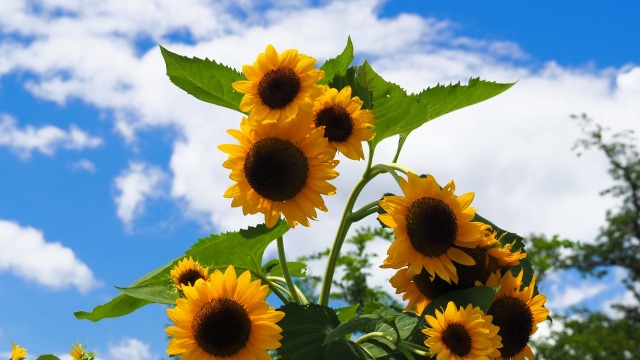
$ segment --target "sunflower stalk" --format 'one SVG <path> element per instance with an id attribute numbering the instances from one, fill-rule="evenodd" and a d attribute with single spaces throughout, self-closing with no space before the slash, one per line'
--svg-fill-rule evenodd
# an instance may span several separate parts
<path id="1" fill-rule="evenodd" d="M 298 294 L 298 290 L 295 286 L 287 263 L 285 254 L 283 237 L 279 236 L 277 239 L 277 246 L 279 259 L 284 278 L 286 281 L 291 296 L 294 302 L 300 304 L 304 304 Z"/>
<path id="2" fill-rule="evenodd" d="M 289 291 L 285 288 L 274 282 L 268 277 L 264 276 L 261 272 L 251 271 L 251 275 L 255 276 L 268 285 L 270 290 L 284 303 L 290 302 L 289 301 L 289 299 L 283 294 L 282 294 L 281 290 L 287 292 Z"/>

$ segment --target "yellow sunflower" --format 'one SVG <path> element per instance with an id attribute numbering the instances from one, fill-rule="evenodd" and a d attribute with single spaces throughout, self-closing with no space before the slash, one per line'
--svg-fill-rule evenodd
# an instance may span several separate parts
<path id="1" fill-rule="evenodd" d="M 458 197 L 454 195 L 455 185 L 452 180 L 442 190 L 432 175 L 422 178 L 415 174 L 409 173 L 406 180 L 402 179 L 400 185 L 405 196 L 384 196 L 379 205 L 387 212 L 379 216 L 380 221 L 394 230 L 395 239 L 387 251 L 388 256 L 384 261 L 382 267 L 398 269 L 408 264 L 410 273 L 419 274 L 424 267 L 432 277 L 436 275 L 448 282 L 458 283 L 458 277 L 454 262 L 469 266 L 476 264 L 473 258 L 457 247 L 476 248 L 482 234 L 482 223 L 471 221 L 475 214 L 475 209 L 469 206 L 475 195 L 471 192 Z"/>
<path id="2" fill-rule="evenodd" d="M 182 360 L 253 359 L 271 359 L 267 351 L 281 347 L 282 330 L 276 323 L 283 318 L 285 314 L 272 308 L 265 300 L 268 293 L 268 287 L 261 284 L 259 280 L 251 281 L 251 276 L 248 270 L 237 278 L 234 266 L 230 265 L 224 273 L 216 269 L 212 275 L 210 281 L 197 280 L 193 287 L 188 285 L 183 288 L 185 298 L 177 299 L 175 308 L 166 310 L 168 315 L 175 325 L 166 328 L 166 332 L 171 338 L 167 350 L 168 355 L 180 355 Z"/>
<path id="3" fill-rule="evenodd" d="M 95 354 L 90 352 L 86 352 L 86 347 L 84 350 L 82 344 L 78 343 L 77 345 L 72 345 L 72 349 L 70 352 L 71 357 L 72 355 L 73 360 L 90 360 L 94 359 Z"/>
<path id="4" fill-rule="evenodd" d="M 348 85 L 338 92 L 339 90 L 323 85 L 323 95 L 316 99 L 313 111 L 314 115 L 313 127 L 325 126 L 324 136 L 329 140 L 329 144 L 338 150 L 349 159 L 355 160 L 364 159 L 364 154 L 361 142 L 371 140 L 375 135 L 373 129 L 373 113 L 369 110 L 361 110 L 363 102 L 357 97 L 351 97 L 351 89 Z"/>
<path id="5" fill-rule="evenodd" d="M 12 346 L 12 351 L 10 360 L 21 360 L 27 357 L 27 353 L 25 348 L 19 346 L 14 344 L 13 340 L 11 344 Z"/>
<path id="6" fill-rule="evenodd" d="M 392 286 L 396 289 L 396 294 L 402 294 L 402 300 L 409 301 L 403 312 L 414 310 L 417 315 L 421 315 L 425 308 L 433 300 L 442 295 L 454 290 L 460 289 L 459 284 L 453 284 L 445 281 L 438 277 L 431 277 L 427 271 L 423 269 L 420 274 L 411 274 L 406 267 L 397 271 L 395 275 L 391 277 L 390 282 Z"/>
<path id="7" fill-rule="evenodd" d="M 453 302 L 449 302 L 443 312 L 436 310 L 435 317 L 428 314 L 425 318 L 429 326 L 421 331 L 429 337 L 423 343 L 430 349 L 430 354 L 438 360 L 488 360 L 500 355 L 498 349 L 502 347 L 501 338 L 498 334 L 499 328 L 492 324 L 492 316 L 484 314 L 480 308 L 469 305 L 465 308 L 461 307 L 458 310 Z"/>
<path id="8" fill-rule="evenodd" d="M 175 287 L 182 290 L 184 286 L 193 286 L 198 279 L 202 279 L 206 281 L 209 279 L 209 270 L 193 260 L 192 257 L 186 258 L 186 257 L 178 262 L 178 264 L 171 269 L 170 274 L 174 282 Z"/>
<path id="9" fill-rule="evenodd" d="M 530 338 L 537 330 L 537 325 L 548 318 L 549 310 L 543 306 L 547 298 L 542 294 L 533 296 L 535 284 L 535 274 L 528 286 L 521 290 L 522 284 L 523 270 L 515 278 L 509 270 L 503 277 L 491 276 L 487 282 L 487 286 L 500 286 L 495 298 L 487 313 L 493 316 L 493 323 L 500 328 L 499 334 L 502 338 L 504 347 L 500 350 L 500 359 L 506 360 L 511 359 L 515 360 L 534 359 L 534 355 L 528 344 Z"/>
<path id="10" fill-rule="evenodd" d="M 287 121 L 279 122 L 270 121 L 258 122 L 243 118 L 240 130 L 229 130 L 228 133 L 238 140 L 239 144 L 222 144 L 218 148 L 230 156 L 222 165 L 231 170 L 230 178 L 236 182 L 225 192 L 224 197 L 232 198 L 232 207 L 242 206 L 244 214 L 264 213 L 267 227 L 273 227 L 282 214 L 293 228 L 299 223 L 309 227 L 309 219 L 317 219 L 316 209 L 328 211 L 320 194 L 329 195 L 335 194 L 336 188 L 326 181 L 335 178 L 338 174 L 334 169 L 339 161 L 333 159 L 334 152 L 328 147 L 321 128 L 309 130 L 309 118 L 293 118 Z"/>
<path id="11" fill-rule="evenodd" d="M 317 61 L 313 58 L 299 53 L 296 49 L 285 50 L 280 56 L 272 45 L 268 45 L 264 53 L 259 54 L 253 66 L 245 65 L 241 68 L 247 80 L 232 82 L 232 87 L 240 93 L 244 94 L 240 104 L 240 109 L 245 112 L 251 112 L 256 120 L 284 120 L 297 114 L 299 109 L 311 113 L 313 109 L 313 100 L 321 94 L 321 87 L 315 83 L 324 77 L 324 71 L 314 68 Z"/>
<path id="12" fill-rule="evenodd" d="M 494 230 L 488 225 L 483 226 L 485 232 L 480 241 L 478 247 L 486 251 L 487 257 L 492 257 L 487 259 L 487 264 L 496 262 L 498 268 L 501 268 L 515 266 L 519 264 L 520 260 L 526 258 L 527 253 L 522 251 L 522 248 L 514 252 L 512 250 L 516 242 L 502 246 L 500 241 L 496 237 L 498 232 Z"/>

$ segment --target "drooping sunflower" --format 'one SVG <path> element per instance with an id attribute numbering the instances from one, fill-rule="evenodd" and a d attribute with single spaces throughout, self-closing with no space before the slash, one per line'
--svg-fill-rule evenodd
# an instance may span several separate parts
<path id="1" fill-rule="evenodd" d="M 11 346 L 12 344 L 12 351 L 10 360 L 21 360 L 27 357 L 27 354 L 26 349 L 17 345 L 12 341 Z"/>
<path id="2" fill-rule="evenodd" d="M 388 256 L 381 267 L 398 269 L 407 265 L 410 273 L 419 274 L 423 268 L 433 277 L 437 275 L 447 282 L 458 283 L 458 275 L 453 262 L 468 266 L 475 265 L 475 260 L 457 247 L 476 248 L 482 234 L 482 223 L 472 221 L 476 209 L 469 207 L 474 196 L 473 192 L 458 196 L 454 196 L 455 184 L 451 180 L 442 190 L 432 175 L 422 178 L 413 173 L 409 173 L 406 180 L 400 178 L 400 186 L 405 196 L 384 196 L 379 205 L 387 212 L 379 216 L 380 221 L 394 230 L 395 239 L 387 251 Z"/>
<path id="3" fill-rule="evenodd" d="M 495 263 L 494 267 L 499 268 L 509 267 L 519 265 L 520 260 L 526 258 L 527 253 L 522 251 L 522 248 L 516 251 L 512 251 L 515 243 L 509 243 L 502 245 L 500 241 L 497 238 L 497 231 L 493 230 L 490 225 L 484 225 L 483 229 L 485 232 L 478 245 L 478 248 L 482 248 L 490 259 L 487 259 L 488 263 Z M 507 234 L 504 232 L 503 236 Z M 495 269 L 491 269 L 493 272 Z"/>
<path id="4" fill-rule="evenodd" d="M 361 110 L 363 103 L 358 97 L 351 97 L 351 86 L 346 86 L 339 91 L 324 84 L 322 96 L 316 99 L 313 111 L 314 115 L 313 127 L 325 126 L 324 136 L 329 140 L 329 145 L 335 148 L 348 158 L 354 160 L 364 159 L 364 154 L 361 142 L 371 140 L 375 135 L 372 129 L 374 125 L 373 113 L 369 110 Z"/>
<path id="5" fill-rule="evenodd" d="M 222 144 L 218 148 L 230 156 L 222 165 L 231 170 L 230 178 L 236 182 L 225 192 L 224 197 L 232 198 L 232 207 L 242 206 L 243 214 L 263 213 L 267 227 L 273 227 L 282 214 L 293 228 L 299 223 L 309 227 L 309 219 L 317 219 L 316 209 L 328 211 L 320 194 L 329 195 L 335 194 L 336 188 L 327 182 L 339 175 L 334 169 L 339 161 L 333 159 L 334 152 L 328 147 L 321 128 L 309 130 L 310 117 L 300 119 L 296 118 L 280 122 L 269 121 L 259 122 L 243 118 L 240 130 L 229 130 L 228 133 L 238 140 L 239 144 Z"/>
<path id="6" fill-rule="evenodd" d="M 527 359 L 531 360 L 535 358 L 533 352 L 528 344 L 530 338 L 537 330 L 537 325 L 548 318 L 549 310 L 543 306 L 547 298 L 542 294 L 533 295 L 535 286 L 535 274 L 528 286 L 521 290 L 522 284 L 523 271 L 516 277 L 508 270 L 501 278 L 497 276 L 491 276 L 486 285 L 495 287 L 500 286 L 495 298 L 487 313 L 493 316 L 493 323 L 500 328 L 499 334 L 502 338 L 503 347 L 500 351 L 500 359 L 507 360 L 522 360 Z"/>
<path id="7" fill-rule="evenodd" d="M 244 94 L 240 104 L 240 109 L 245 112 L 251 112 L 256 120 L 284 120 L 297 114 L 299 109 L 311 113 L 313 109 L 313 100 L 321 94 L 321 87 L 315 83 L 324 77 L 324 71 L 314 68 L 317 61 L 313 58 L 299 53 L 294 49 L 286 50 L 280 55 L 272 45 L 268 45 L 264 53 L 260 53 L 252 66 L 245 64 L 242 69 L 247 80 L 232 82 L 232 87 L 240 93 Z"/>
<path id="8" fill-rule="evenodd" d="M 170 274 L 174 282 L 175 287 L 182 290 L 184 286 L 193 286 L 198 279 L 202 279 L 206 281 L 209 279 L 209 270 L 193 260 L 192 257 L 186 258 L 186 257 L 178 262 L 178 264 L 171 269 Z"/>
<path id="9" fill-rule="evenodd" d="M 499 328 L 492 324 L 492 316 L 484 314 L 479 307 L 474 308 L 470 303 L 466 308 L 460 307 L 458 310 L 453 302 L 449 302 L 443 312 L 436 310 L 435 317 L 426 314 L 425 318 L 429 326 L 421 331 L 429 337 L 423 342 L 430 350 L 430 354 L 438 360 L 488 360 L 500 355 L 498 349 L 502 347 L 501 338 L 498 334 Z"/>
<path id="10" fill-rule="evenodd" d="M 167 350 L 168 355 L 180 355 L 182 360 L 255 359 L 270 359 L 267 350 L 279 348 L 282 330 L 276 323 L 283 318 L 285 314 L 272 308 L 265 300 L 268 293 L 268 287 L 261 284 L 259 280 L 251 281 L 251 276 L 248 270 L 237 278 L 234 266 L 230 265 L 224 273 L 216 269 L 209 281 L 197 280 L 194 286 L 185 286 L 183 290 L 186 298 L 177 299 L 175 308 L 167 310 L 168 317 L 176 324 L 166 328 L 166 332 L 171 338 Z"/>

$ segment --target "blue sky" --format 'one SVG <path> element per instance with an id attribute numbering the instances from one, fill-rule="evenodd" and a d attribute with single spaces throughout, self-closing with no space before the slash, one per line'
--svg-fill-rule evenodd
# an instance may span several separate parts
<path id="1" fill-rule="evenodd" d="M 167 79 L 156 43 L 186 55 L 214 58 L 235 67 L 252 62 L 270 41 L 278 50 L 294 47 L 323 61 L 341 51 L 350 33 L 359 59 L 367 58 L 383 76 L 414 92 L 440 82 L 465 81 L 472 76 L 519 84 L 500 97 L 441 119 L 411 135 L 400 161 L 415 169 L 432 172 L 441 182 L 454 178 L 461 192 L 476 191 L 474 206 L 501 226 L 518 233 L 542 232 L 587 241 L 594 236 L 611 201 L 596 194 L 609 184 L 604 158 L 594 153 L 578 159 L 569 150 L 578 133 L 568 114 L 586 112 L 616 129 L 637 127 L 640 86 L 640 49 L 633 44 L 640 27 L 632 18 L 640 6 L 629 0 L 610 5 L 594 1 L 537 2 L 415 1 L 288 2 L 274 7 L 272 3 L 187 1 L 182 8 L 176 2 L 144 0 L 127 5 L 117 1 L 100 1 L 84 7 L 74 0 L 23 1 L 13 0 L 0 4 L 0 286 L 0 354 L 8 350 L 12 339 L 34 353 L 65 354 L 75 341 L 87 342 L 106 359 L 159 359 L 165 353 L 167 320 L 163 306 L 148 306 L 130 316 L 93 323 L 74 319 L 73 311 L 88 310 L 118 294 L 113 285 L 123 286 L 180 254 L 199 237 L 260 222 L 258 217 L 244 217 L 220 195 L 229 184 L 217 145 L 230 140 L 224 130 L 238 125 L 238 115 L 203 104 L 174 88 Z M 621 288 L 561 273 L 542 285 L 556 311 L 581 302 L 600 309 L 613 298 L 625 299 Z M 289 241 L 291 257 L 329 246 L 331 236 L 324 229 L 336 224 L 337 209 L 319 217 L 327 226 L 299 230 Z M 331 210 L 340 208 L 360 169 L 340 168 L 339 194 L 326 202 Z M 392 184 L 383 180 L 364 193 L 374 197 Z M 382 285 L 391 274 L 381 272 L 372 279 Z M 390 150 L 393 144 L 382 143 L 379 151 Z"/>

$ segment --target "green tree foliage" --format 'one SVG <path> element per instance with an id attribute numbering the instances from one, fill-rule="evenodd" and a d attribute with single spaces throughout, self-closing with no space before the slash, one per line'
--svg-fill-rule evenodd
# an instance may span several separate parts
<path id="1" fill-rule="evenodd" d="M 579 157 L 585 150 L 594 149 L 601 151 L 609 162 L 609 173 L 615 184 L 600 193 L 620 199 L 618 205 L 606 211 L 606 225 L 600 229 L 595 241 L 587 243 L 575 243 L 555 236 L 550 239 L 542 235 L 532 235 L 528 250 L 537 274 L 543 277 L 548 271 L 573 268 L 587 275 L 601 277 L 614 267 L 625 269 L 627 275 L 622 282 L 635 300 L 632 304 L 619 304 L 615 306 L 620 316 L 613 318 L 601 312 L 592 312 L 582 309 L 569 316 L 560 316 L 555 319 L 562 322 L 562 330 L 553 331 L 549 338 L 535 345 L 540 359 L 640 359 L 640 285 L 640 156 L 632 130 L 609 135 L 610 130 L 601 126 L 584 114 L 572 117 L 578 121 L 585 136 L 575 144 Z"/>

